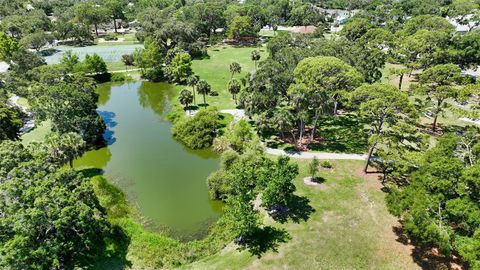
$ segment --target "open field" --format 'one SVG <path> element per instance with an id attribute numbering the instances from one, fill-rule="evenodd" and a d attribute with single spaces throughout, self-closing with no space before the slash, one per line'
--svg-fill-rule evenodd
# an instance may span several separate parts
<path id="1" fill-rule="evenodd" d="M 361 172 L 362 161 L 331 161 L 335 168 L 331 170 L 323 169 L 320 174 L 326 181 L 318 186 L 308 186 L 303 183 L 303 179 L 306 175 L 307 162 L 300 162 L 301 174 L 295 181 L 297 189 L 297 195 L 306 197 L 315 211 L 310 216 L 308 222 L 278 224 L 269 218 L 265 218 L 265 223 L 286 230 L 289 234 L 291 239 L 279 246 L 277 252 L 269 251 L 261 257 L 252 256 L 246 251 L 238 251 L 232 243 L 220 253 L 185 267 L 185 269 L 420 269 L 411 256 L 413 246 L 404 245 L 397 240 L 398 236 L 394 233 L 394 227 L 399 225 L 395 218 L 388 213 L 384 201 L 384 194 L 380 189 L 380 183 L 373 174 L 365 178 Z"/>
<path id="2" fill-rule="evenodd" d="M 266 59 L 266 48 L 246 47 L 239 48 L 230 46 L 216 46 L 209 49 L 208 52 L 209 57 L 201 60 L 194 60 L 192 66 L 194 73 L 200 76 L 200 78 L 208 81 L 212 87 L 212 91 L 217 91 L 220 95 L 212 97 L 207 97 L 207 103 L 221 109 L 234 108 L 235 104 L 230 93 L 227 90 L 227 84 L 231 77 L 229 66 L 232 62 L 238 62 L 242 68 L 241 74 L 235 74 L 234 78 L 240 79 L 241 78 L 254 69 L 254 64 L 250 57 L 251 52 L 254 50 L 259 50 L 262 56 L 261 60 Z"/>

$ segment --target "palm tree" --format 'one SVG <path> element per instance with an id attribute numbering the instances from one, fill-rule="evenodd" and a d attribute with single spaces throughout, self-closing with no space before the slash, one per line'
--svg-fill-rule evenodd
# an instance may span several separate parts
<path id="1" fill-rule="evenodd" d="M 192 92 L 187 89 L 183 89 L 180 93 L 179 97 L 179 101 L 184 107 L 185 110 L 192 102 L 193 100 L 193 97 Z"/>
<path id="2" fill-rule="evenodd" d="M 251 60 L 254 61 L 255 67 L 255 71 L 257 68 L 257 64 L 261 57 L 260 53 L 256 50 L 255 50 L 251 52 Z"/>
<path id="3" fill-rule="evenodd" d="M 198 93 L 203 95 L 204 104 L 206 107 L 206 94 L 209 94 L 211 90 L 211 87 L 209 83 L 208 85 L 208 82 L 204 80 L 199 80 L 198 84 L 197 85 L 197 89 Z"/>
<path id="4" fill-rule="evenodd" d="M 292 131 L 293 116 L 289 108 L 285 106 L 280 106 L 282 107 L 279 107 L 273 118 L 273 122 L 277 130 L 280 131 L 281 135 L 284 140 L 285 137 L 284 132 L 286 131 L 290 131 L 292 132 L 292 136 L 294 140 L 296 146 L 296 142 L 295 137 Z"/>
<path id="5" fill-rule="evenodd" d="M 228 84 L 228 90 L 232 95 L 233 98 L 235 102 L 235 104 L 237 104 L 237 100 L 236 95 L 240 92 L 241 88 L 241 85 L 239 81 L 235 79 L 232 79 Z"/>
<path id="6" fill-rule="evenodd" d="M 187 78 L 187 85 L 191 87 L 192 87 L 193 99 L 193 104 L 196 105 L 196 101 L 195 88 L 197 86 L 199 79 L 200 78 L 196 75 L 192 75 Z"/>
<path id="7" fill-rule="evenodd" d="M 236 62 L 234 62 L 230 64 L 231 79 L 229 80 L 232 80 L 235 73 L 236 73 L 240 74 L 241 70 L 241 65 Z"/>

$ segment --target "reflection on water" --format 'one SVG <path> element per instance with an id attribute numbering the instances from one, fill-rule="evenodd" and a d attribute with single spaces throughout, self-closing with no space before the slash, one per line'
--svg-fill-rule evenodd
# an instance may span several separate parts
<path id="1" fill-rule="evenodd" d="M 209 200 L 206 182 L 207 175 L 218 168 L 218 156 L 210 150 L 199 151 L 188 149 L 174 140 L 171 134 L 171 124 L 164 119 L 170 105 L 169 101 L 175 96 L 175 87 L 168 84 L 143 82 L 135 82 L 118 85 L 105 84 L 98 87 L 99 99 L 99 112 L 106 122 L 107 130 L 104 135 L 108 143 L 106 147 L 88 152 L 74 163 L 77 168 L 92 167 L 102 169 L 107 177 L 124 191 L 131 202 L 149 222 L 149 227 L 167 229 L 177 234 L 197 236 L 203 232 L 205 227 L 217 219 L 221 212 L 221 203 Z"/>

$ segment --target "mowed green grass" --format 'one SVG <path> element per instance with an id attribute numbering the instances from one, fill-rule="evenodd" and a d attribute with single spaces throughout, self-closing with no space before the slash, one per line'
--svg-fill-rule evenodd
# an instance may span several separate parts
<path id="1" fill-rule="evenodd" d="M 334 170 L 322 169 L 320 175 L 327 180 L 319 186 L 308 186 L 303 183 L 303 178 L 306 174 L 308 161 L 300 161 L 301 174 L 295 181 L 298 195 L 307 197 L 315 211 L 307 222 L 279 224 L 272 221 L 269 217 L 264 218 L 266 224 L 286 229 L 291 238 L 287 243 L 280 244 L 277 252 L 271 250 L 259 258 L 251 255 L 246 251 L 238 251 L 232 243 L 219 253 L 183 268 L 186 269 L 336 269 L 420 269 L 411 256 L 411 247 L 404 245 L 397 241 L 397 237 L 393 231 L 393 227 L 398 225 L 396 219 L 388 213 L 384 201 L 385 194 L 381 191 L 379 182 L 375 177 L 369 176 L 367 180 L 360 174 L 363 162 L 359 161 L 332 161 Z"/>
<path id="2" fill-rule="evenodd" d="M 241 74 L 235 74 L 234 78 L 239 79 L 243 77 L 249 72 L 254 71 L 254 63 L 251 59 L 251 53 L 254 49 L 261 53 L 261 57 L 260 61 L 265 59 L 267 55 L 265 47 L 243 47 L 221 46 L 216 46 L 209 49 L 208 52 L 209 57 L 199 60 L 194 60 L 192 66 L 193 72 L 202 79 L 207 80 L 212 87 L 212 91 L 218 92 L 219 96 L 207 96 L 207 103 L 220 109 L 234 108 L 236 107 L 235 103 L 227 89 L 227 85 L 231 77 L 229 67 L 232 62 L 238 62 L 242 68 Z M 203 102 L 203 98 L 199 95 L 197 102 Z"/>

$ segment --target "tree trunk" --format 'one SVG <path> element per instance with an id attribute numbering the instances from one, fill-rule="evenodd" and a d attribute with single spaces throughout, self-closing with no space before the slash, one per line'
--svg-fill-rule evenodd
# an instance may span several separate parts
<path id="1" fill-rule="evenodd" d="M 71 169 L 73 169 L 73 158 L 69 160 L 69 164 Z"/>
<path id="2" fill-rule="evenodd" d="M 312 133 L 311 131 L 310 139 L 310 143 L 314 140 L 315 132 L 316 132 L 316 128 L 319 116 L 320 116 L 320 114 L 317 110 L 315 116 L 315 118 L 313 124 Z"/>
<path id="3" fill-rule="evenodd" d="M 403 81 L 404 73 L 401 73 L 399 79 L 399 90 L 401 90 L 402 89 L 402 85 Z"/>
<path id="4" fill-rule="evenodd" d="M 117 31 L 116 19 L 114 17 L 113 21 L 114 29 L 115 33 L 119 33 Z"/>
<path id="5" fill-rule="evenodd" d="M 334 109 L 333 114 L 336 115 L 337 115 L 337 112 L 338 102 L 334 97 Z"/>
<path id="6" fill-rule="evenodd" d="M 438 100 L 437 103 L 437 107 L 435 108 L 435 112 L 434 121 L 432 127 L 432 131 L 434 132 L 436 131 L 438 116 L 440 109 L 439 109 L 441 105 L 442 101 L 440 100 Z"/>
<path id="7" fill-rule="evenodd" d="M 370 147 L 372 148 L 370 148 L 367 156 L 367 160 L 364 168 L 364 172 L 367 173 L 368 168 L 369 164 L 369 162 L 373 153 L 376 143 L 375 144 Z"/>
<path id="8" fill-rule="evenodd" d="M 436 130 L 438 115 L 438 113 L 436 113 L 434 119 L 432 127 L 432 131 L 435 132 Z"/>
<path id="9" fill-rule="evenodd" d="M 303 122 L 301 119 L 299 122 L 299 141 L 301 142 L 303 138 L 304 128 Z"/>
<path id="10" fill-rule="evenodd" d="M 206 101 L 205 92 L 203 95 L 204 106 L 206 107 Z"/>
<path id="11" fill-rule="evenodd" d="M 193 105 L 195 105 L 196 107 L 197 103 L 195 96 L 195 86 L 192 87 L 193 97 Z"/>
<path id="12" fill-rule="evenodd" d="M 98 27 L 96 23 L 94 24 L 96 36 L 98 39 L 99 34 L 98 36 Z"/>

